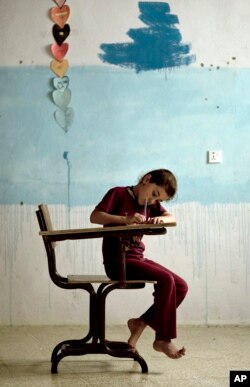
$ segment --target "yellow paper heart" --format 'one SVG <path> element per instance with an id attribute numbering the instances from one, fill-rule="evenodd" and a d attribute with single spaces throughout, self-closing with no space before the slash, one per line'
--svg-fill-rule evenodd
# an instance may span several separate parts
<path id="1" fill-rule="evenodd" d="M 69 65 L 68 60 L 65 59 L 61 61 L 60 62 L 56 60 L 52 60 L 50 64 L 50 67 L 53 72 L 58 76 L 62 78 L 64 76 L 68 69 Z"/>

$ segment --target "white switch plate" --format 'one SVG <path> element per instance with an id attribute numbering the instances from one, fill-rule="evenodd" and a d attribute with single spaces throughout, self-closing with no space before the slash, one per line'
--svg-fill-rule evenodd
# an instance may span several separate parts
<path id="1" fill-rule="evenodd" d="M 223 159 L 222 151 L 220 150 L 216 150 L 212 151 L 208 151 L 207 158 L 208 163 L 222 163 Z"/>

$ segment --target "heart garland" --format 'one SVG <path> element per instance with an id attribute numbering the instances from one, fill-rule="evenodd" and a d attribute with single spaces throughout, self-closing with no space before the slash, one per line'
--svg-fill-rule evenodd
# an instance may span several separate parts
<path id="1" fill-rule="evenodd" d="M 52 33 L 56 43 L 52 43 L 50 47 L 52 55 L 54 59 L 50 62 L 50 68 L 56 76 L 53 79 L 53 83 L 54 89 L 51 94 L 53 103 L 59 108 L 54 113 L 54 118 L 58 125 L 67 133 L 73 122 L 74 116 L 74 112 L 73 108 L 68 106 L 71 100 L 71 91 L 69 88 L 69 77 L 65 75 L 68 69 L 69 65 L 68 61 L 65 57 L 69 48 L 69 44 L 64 42 L 70 34 L 70 28 L 69 24 L 66 24 L 70 14 L 70 9 L 68 5 L 65 6 L 66 0 L 54 0 L 57 6 L 50 9 L 50 16 L 53 22 L 55 23 L 52 29 Z"/>

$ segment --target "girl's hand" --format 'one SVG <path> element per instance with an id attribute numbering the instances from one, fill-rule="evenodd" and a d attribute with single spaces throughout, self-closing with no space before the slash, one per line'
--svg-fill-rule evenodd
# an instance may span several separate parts
<path id="1" fill-rule="evenodd" d="M 148 219 L 147 223 L 154 224 L 159 224 L 164 223 L 164 221 L 163 217 L 151 217 L 153 218 L 148 218 Z"/>
<path id="2" fill-rule="evenodd" d="M 144 215 L 137 213 L 134 214 L 129 216 L 127 214 L 126 219 L 126 223 L 127 225 L 138 224 L 145 223 L 146 221 L 146 219 Z"/>

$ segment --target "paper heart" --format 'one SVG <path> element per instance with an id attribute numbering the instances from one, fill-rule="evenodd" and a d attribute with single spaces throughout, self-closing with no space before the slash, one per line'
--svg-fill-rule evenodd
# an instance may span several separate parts
<path id="1" fill-rule="evenodd" d="M 66 109 L 70 102 L 71 98 L 71 90 L 69 89 L 65 89 L 64 91 L 54 90 L 52 93 L 52 97 L 53 101 L 57 106 L 63 110 L 67 110 Z"/>
<path id="2" fill-rule="evenodd" d="M 50 67 L 51 69 L 57 76 L 62 77 L 64 76 L 68 69 L 69 65 L 67 60 L 65 58 L 64 60 L 60 62 L 56 60 L 52 60 L 50 64 Z"/>
<path id="3" fill-rule="evenodd" d="M 63 6 L 66 1 L 67 0 L 54 0 L 55 2 L 58 6 L 60 8 Z"/>
<path id="4" fill-rule="evenodd" d="M 51 51 L 56 60 L 60 61 L 61 62 L 67 53 L 69 47 L 68 43 L 63 43 L 60 47 L 58 44 L 54 43 L 51 46 Z"/>
<path id="5" fill-rule="evenodd" d="M 51 8 L 51 10 L 50 14 L 51 18 L 55 23 L 56 24 L 62 28 L 63 28 L 67 21 L 69 17 L 70 13 L 70 9 L 68 5 L 64 5 L 61 7 L 55 7 Z"/>
<path id="6" fill-rule="evenodd" d="M 55 23 L 52 30 L 54 38 L 58 45 L 61 46 L 61 45 L 68 36 L 70 33 L 70 26 L 67 24 L 62 28 L 56 24 Z"/>
<path id="7" fill-rule="evenodd" d="M 58 90 L 63 91 L 68 87 L 69 83 L 69 78 L 66 76 L 65 76 L 61 78 L 59 77 L 57 77 L 53 78 L 53 84 L 54 88 Z"/>
<path id="8" fill-rule="evenodd" d="M 56 121 L 63 130 L 67 133 L 68 131 L 69 126 L 71 126 L 73 122 L 74 116 L 74 112 L 73 108 L 69 107 L 64 111 L 59 109 L 55 111 L 54 116 Z"/>

